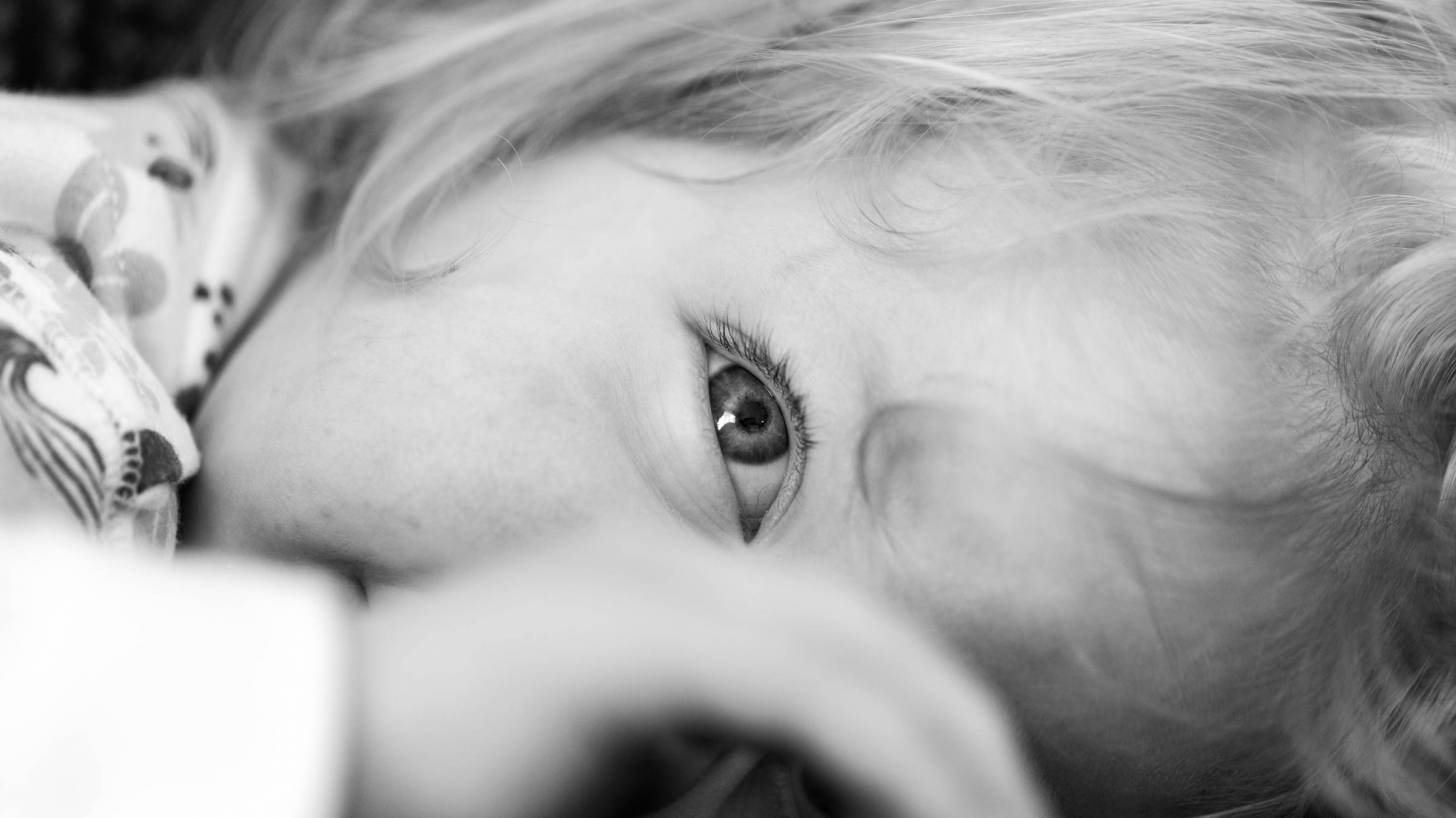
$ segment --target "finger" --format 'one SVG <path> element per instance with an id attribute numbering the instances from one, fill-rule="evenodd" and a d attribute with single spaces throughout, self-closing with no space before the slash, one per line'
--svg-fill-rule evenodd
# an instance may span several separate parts
<path id="1" fill-rule="evenodd" d="M 483 674 L 498 701 L 510 695 L 513 709 L 553 706 L 524 720 L 538 739 L 533 746 L 547 748 L 553 730 L 563 746 L 620 747 L 624 739 L 706 724 L 721 734 L 792 749 L 843 783 L 877 814 L 923 818 L 1038 815 L 1042 810 L 999 705 L 950 654 L 863 594 L 756 561 L 732 558 L 676 534 L 671 544 L 641 539 L 591 544 L 590 554 L 574 549 L 549 550 L 492 571 L 491 582 L 462 582 L 453 595 L 456 620 L 482 622 L 474 651 L 491 660 Z M 525 632 L 501 623 L 530 623 Z M 438 607 L 440 595 L 420 600 Z"/>
<path id="2" fill-rule="evenodd" d="M 728 727 L 737 737 L 794 750 L 837 781 L 845 782 L 867 815 L 890 815 L 923 818 L 976 815 L 1034 816 L 1041 810 L 1016 760 L 1018 753 L 1003 729 L 982 730 L 996 720 L 985 715 L 985 702 L 968 703 L 981 711 L 972 725 L 946 728 L 903 686 L 888 687 L 877 680 L 854 676 L 841 662 L 827 661 L 798 645 L 756 636 L 723 635 L 710 647 L 676 646 L 679 673 L 690 667 L 695 674 L 673 711 L 660 715 L 671 720 L 703 720 Z M 991 765 L 999 772 L 984 776 L 978 770 Z"/>
<path id="3" fill-rule="evenodd" d="M 698 591 L 699 606 L 664 610 L 646 606 L 619 624 L 642 640 L 637 651 L 658 661 L 626 663 L 621 701 L 636 701 L 636 710 L 622 713 L 623 724 L 653 720 L 707 720 L 742 737 L 793 747 L 845 781 L 858 782 L 867 797 L 892 806 L 896 815 L 958 815 L 969 809 L 993 815 L 1036 815 L 1041 808 L 1026 777 L 1019 752 L 997 704 L 966 672 L 910 627 L 889 617 L 859 595 L 821 587 L 819 583 L 789 582 L 754 571 L 719 566 L 685 584 Z"/>
<path id="4" fill-rule="evenodd" d="M 718 615 L 722 622 L 704 622 L 704 628 L 742 627 L 761 639 L 768 635 L 791 645 L 798 654 L 837 671 L 901 707 L 900 718 L 913 721 L 944 759 L 959 765 L 965 786 L 984 793 L 1017 789 L 1006 782 L 1023 782 L 1025 766 L 999 702 L 958 657 L 919 627 L 860 590 L 764 560 L 744 559 L 744 553 L 699 553 L 708 549 L 662 548 L 640 570 L 643 578 L 655 572 L 670 572 L 676 581 L 670 584 L 685 603 L 681 611 L 698 611 L 706 620 Z"/>
<path id="5" fill-rule="evenodd" d="M 905 710 L 905 717 L 921 719 L 920 728 L 939 745 L 946 758 L 960 761 L 966 784 L 992 793 L 1008 782 L 1023 779 L 1026 767 L 1003 707 L 991 688 L 981 682 L 968 661 L 916 623 L 858 589 L 839 583 L 808 581 L 779 569 L 761 583 L 762 595 L 752 614 L 782 630 L 792 630 L 800 644 L 816 644 L 825 655 L 843 654 L 842 659 L 866 683 L 914 704 Z M 779 593 L 762 586 L 785 582 Z M 1004 748 L 998 753 L 988 752 L 988 748 Z"/>

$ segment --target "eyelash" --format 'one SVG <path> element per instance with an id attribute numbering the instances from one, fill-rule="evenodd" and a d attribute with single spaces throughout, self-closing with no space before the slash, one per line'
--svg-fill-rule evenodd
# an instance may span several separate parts
<path id="1" fill-rule="evenodd" d="M 763 334 L 749 331 L 722 316 L 713 316 L 696 323 L 699 333 L 722 354 L 739 360 L 752 368 L 784 402 L 795 441 L 794 456 L 797 463 L 815 444 L 803 398 L 793 385 L 787 357 L 774 354 Z"/>

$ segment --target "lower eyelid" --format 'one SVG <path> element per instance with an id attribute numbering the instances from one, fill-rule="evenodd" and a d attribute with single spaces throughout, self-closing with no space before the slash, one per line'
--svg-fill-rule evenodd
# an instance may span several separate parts
<path id="1" fill-rule="evenodd" d="M 709 418 L 709 352 L 713 349 L 690 321 L 684 324 L 692 345 L 684 345 L 683 351 L 691 365 L 678 371 L 686 383 L 670 377 L 663 385 L 663 400 L 685 409 L 670 410 L 664 417 L 678 418 L 670 428 L 656 432 L 657 446 L 643 440 L 638 450 L 651 453 L 642 468 L 657 475 L 654 479 L 665 503 L 684 523 L 714 538 L 737 533 L 739 526 L 736 508 L 730 508 L 734 490 L 727 471 L 718 465 L 719 451 L 716 433 Z M 691 396 L 685 405 L 681 396 L 685 394 Z"/>

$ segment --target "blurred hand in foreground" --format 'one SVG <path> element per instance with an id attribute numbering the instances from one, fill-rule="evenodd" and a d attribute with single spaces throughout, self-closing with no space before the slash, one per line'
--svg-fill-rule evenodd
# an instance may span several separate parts
<path id="1" fill-rule="evenodd" d="M 912 625 L 853 588 L 701 543 L 676 530 L 614 528 L 491 563 L 410 596 L 380 601 L 362 614 L 358 627 L 360 674 L 353 804 L 362 818 L 544 818 L 618 815 L 663 748 L 686 731 L 718 740 L 775 748 L 802 759 L 839 792 L 851 818 L 1029 818 L 1046 814 L 1000 705 L 964 666 Z"/>

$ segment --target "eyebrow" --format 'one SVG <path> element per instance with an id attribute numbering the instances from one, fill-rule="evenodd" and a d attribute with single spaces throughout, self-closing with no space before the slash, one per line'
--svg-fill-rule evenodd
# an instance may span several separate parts
<path id="1" fill-rule="evenodd" d="M 856 487 L 873 520 L 884 530 L 890 530 L 893 522 L 909 514 L 915 519 L 923 518 L 927 510 L 925 504 L 933 499 L 923 489 L 936 483 L 935 477 L 948 466 L 953 469 L 972 460 L 962 438 L 970 423 L 969 410 L 942 404 L 903 402 L 878 407 L 868 416 L 856 444 L 853 465 Z"/>
<path id="2" fill-rule="evenodd" d="M 792 279 L 810 271 L 818 271 L 827 268 L 832 260 L 843 252 L 844 248 L 833 243 L 821 246 L 814 246 L 785 254 L 771 263 L 770 272 L 777 279 Z"/>
<path id="3" fill-rule="evenodd" d="M 969 408 L 946 403 L 904 402 L 877 407 L 868 417 L 857 441 L 853 465 L 856 488 L 875 525 L 895 544 L 894 532 L 923 526 L 932 521 L 948 523 L 945 534 L 958 539 L 987 516 L 976 483 L 995 478 L 980 471 L 1026 468 L 1026 477 L 1046 486 L 1048 502 L 1069 502 L 1085 510 L 1086 520 L 1105 527 L 1108 534 L 1121 540 L 1158 534 L 1168 524 L 1185 533 L 1212 528 L 1249 533 L 1286 522 L 1308 506 L 1304 478 L 1250 487 L 1235 474 L 1220 482 L 1229 487 L 1205 492 L 1179 490 L 1090 460 L 1050 440 L 1022 433 Z"/>

